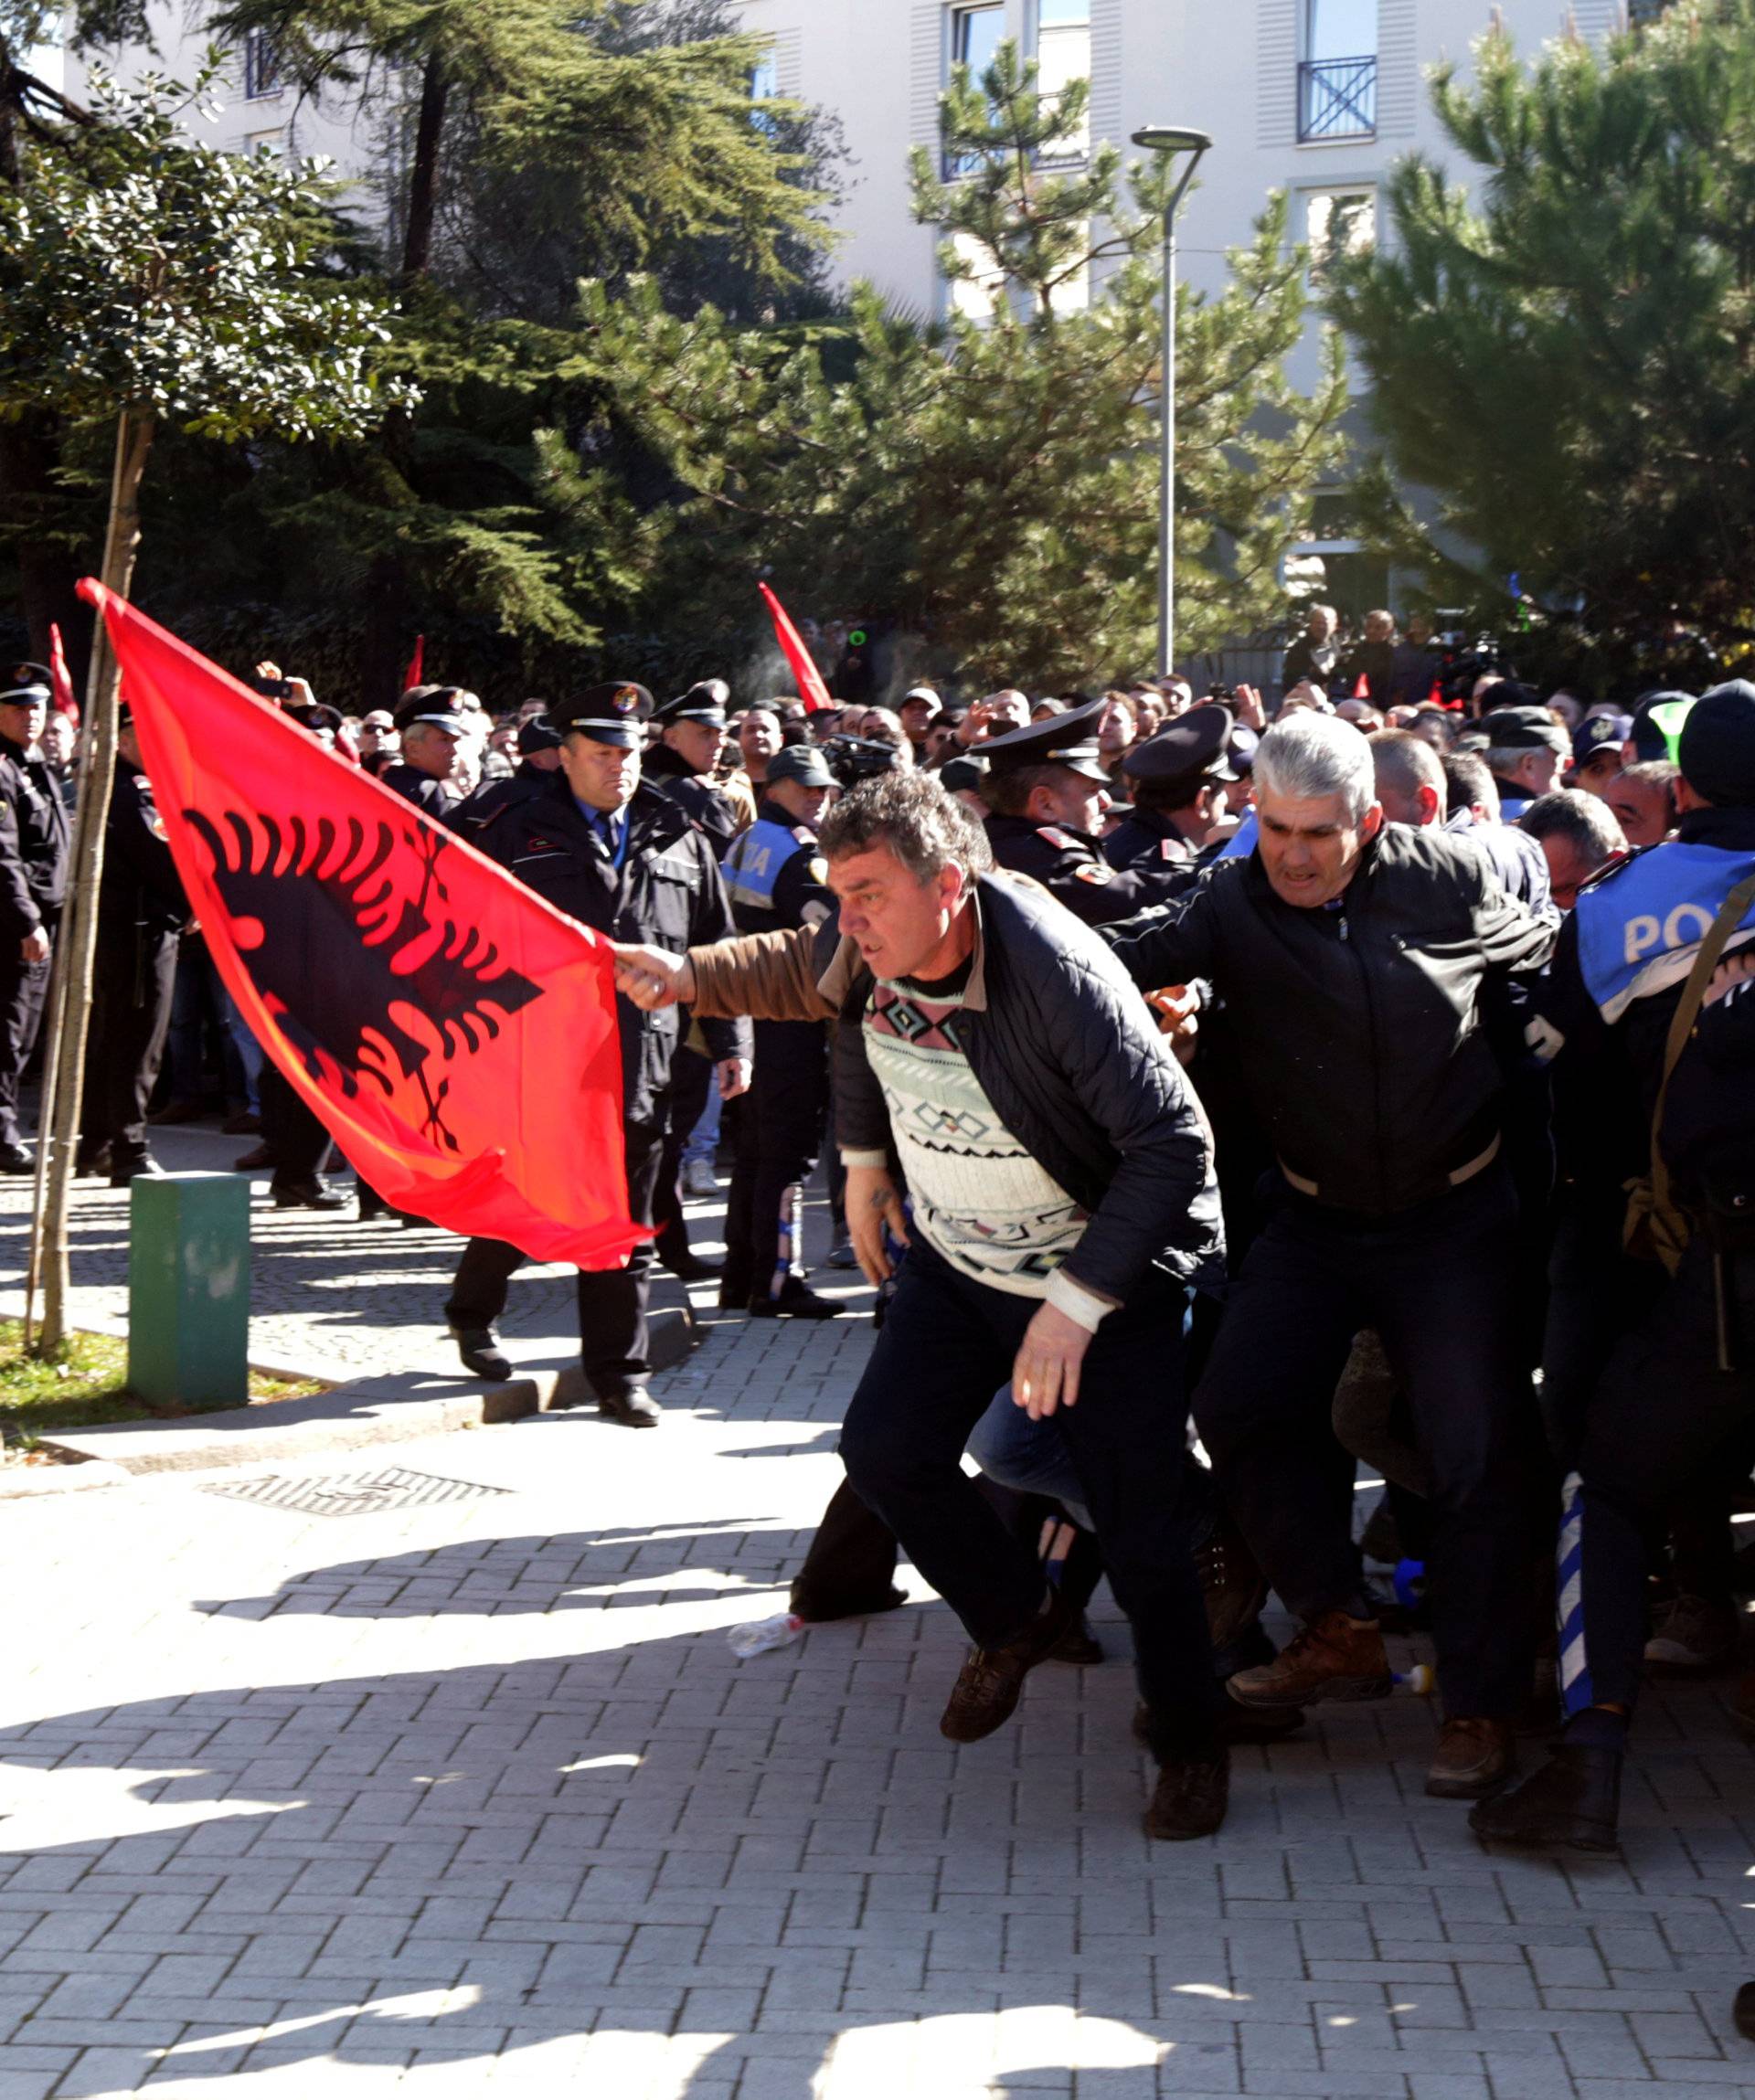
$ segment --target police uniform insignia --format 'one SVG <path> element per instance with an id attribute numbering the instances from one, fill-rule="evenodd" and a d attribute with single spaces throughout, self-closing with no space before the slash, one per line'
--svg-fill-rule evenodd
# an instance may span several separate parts
<path id="1" fill-rule="evenodd" d="M 1044 826 L 1038 828 L 1038 835 L 1058 849 L 1065 850 L 1077 850 L 1081 843 L 1066 832 L 1057 827 Z"/>
<path id="2" fill-rule="evenodd" d="M 1079 878 L 1096 885 L 1103 885 L 1114 880 L 1115 871 L 1104 864 L 1094 860 L 1080 864 L 1071 872 Z"/>
<path id="3" fill-rule="evenodd" d="M 613 695 L 612 704 L 615 712 L 619 715 L 624 716 L 632 714 L 640 704 L 642 688 L 631 684 L 618 687 Z"/>
<path id="4" fill-rule="evenodd" d="M 806 827 L 800 825 L 792 828 L 792 837 L 799 845 L 808 845 L 814 843 L 814 834 Z"/>

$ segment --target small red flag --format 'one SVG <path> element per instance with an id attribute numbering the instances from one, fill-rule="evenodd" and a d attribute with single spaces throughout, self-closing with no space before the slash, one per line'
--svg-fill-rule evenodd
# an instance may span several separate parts
<path id="1" fill-rule="evenodd" d="M 1368 699 L 1370 695 L 1369 681 L 1367 675 L 1362 673 L 1356 677 L 1352 697 L 1358 699 Z"/>
<path id="2" fill-rule="evenodd" d="M 58 711 L 69 716 L 77 727 L 80 719 L 80 708 L 73 691 L 70 676 L 65 657 L 61 631 L 58 624 L 51 623 L 49 630 L 49 666 L 54 704 Z"/>
<path id="3" fill-rule="evenodd" d="M 402 691 L 406 693 L 422 683 L 424 652 L 424 633 L 417 636 L 412 653 L 405 671 L 402 683 Z"/>
<path id="4" fill-rule="evenodd" d="M 763 581 L 757 586 L 769 609 L 780 645 L 792 668 L 807 713 L 835 705 L 803 642 L 771 589 Z"/>
<path id="5" fill-rule="evenodd" d="M 535 1259 L 613 1268 L 648 1232 L 630 1221 L 624 1175 L 621 1069 L 612 970 L 607 945 L 591 930 L 569 919 L 94 580 L 79 587 L 106 620 L 173 854 L 218 970 L 259 1043 L 385 1201 L 458 1233 L 505 1239 Z"/>

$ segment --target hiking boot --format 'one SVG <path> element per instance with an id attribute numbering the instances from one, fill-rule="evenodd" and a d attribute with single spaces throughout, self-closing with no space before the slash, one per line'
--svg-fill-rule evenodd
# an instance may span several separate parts
<path id="1" fill-rule="evenodd" d="M 1016 1709 L 1027 1671 L 1049 1657 L 1078 1615 L 1052 1591 L 1047 1606 L 1020 1635 L 994 1649 L 973 1648 L 960 1672 L 940 1723 L 941 1734 L 955 1743 L 973 1743 L 992 1734 L 1005 1722 Z"/>
<path id="2" fill-rule="evenodd" d="M 790 1277 L 777 1297 L 757 1292 L 749 1299 L 747 1311 L 754 1318 L 796 1318 L 811 1320 L 832 1320 L 839 1317 L 846 1309 L 840 1301 L 830 1299 L 813 1292 L 801 1278 Z"/>
<path id="3" fill-rule="evenodd" d="M 1300 1708 L 1248 1709 L 1227 1700 L 1214 1718 L 1218 1741 L 1228 1745 L 1266 1745 L 1290 1736 L 1304 1724 L 1305 1715 Z M 1143 1701 L 1136 1707 L 1131 1731 L 1142 1748 L 1152 1749 L 1150 1708 Z"/>
<path id="4" fill-rule="evenodd" d="M 457 1344 L 461 1360 L 465 1369 L 477 1376 L 494 1383 L 508 1383 L 515 1375 L 512 1363 L 505 1355 L 493 1327 L 462 1328 L 452 1325 L 448 1331 Z"/>
<path id="5" fill-rule="evenodd" d="M 1245 1707 L 1298 1707 L 1321 1700 L 1361 1701 L 1389 1697 L 1392 1681 L 1379 1626 L 1375 1619 L 1356 1619 L 1338 1609 L 1323 1613 L 1303 1628 L 1271 1664 L 1238 1672 L 1226 1682 L 1230 1697 Z"/>
<path id="6" fill-rule="evenodd" d="M 1196 1550 L 1195 1559 L 1207 1616 L 1211 1642 L 1216 1650 L 1228 1647 L 1258 1618 L 1267 1600 L 1269 1586 L 1253 1555 L 1232 1520 L 1221 1511 L 1207 1541 Z"/>
<path id="7" fill-rule="evenodd" d="M 661 1410 L 644 1385 L 631 1384 L 620 1392 L 601 1394 L 598 1397 L 598 1413 L 604 1417 L 632 1428 L 653 1428 L 658 1426 L 662 1418 Z"/>
<path id="8" fill-rule="evenodd" d="M 1224 1821 L 1228 1799 L 1229 1755 L 1222 1747 L 1209 1759 L 1169 1761 L 1160 1765 L 1152 1798 L 1143 1817 L 1143 1829 L 1150 1839 L 1168 1841 L 1191 1840 L 1216 1833 Z"/>
<path id="9" fill-rule="evenodd" d="M 1655 1606 L 1643 1653 L 1646 1667 L 1660 1673 L 1675 1675 L 1706 1675 L 1726 1667 L 1737 1658 L 1740 1625 L 1735 1606 L 1728 1601 L 1681 1595 Z"/>
<path id="10" fill-rule="evenodd" d="M 1462 1716 L 1445 1721 L 1425 1783 L 1425 1793 L 1435 1798 L 1477 1799 L 1497 1787 L 1516 1766 L 1516 1741 L 1513 1727 L 1501 1720 Z"/>
<path id="11" fill-rule="evenodd" d="M 1469 1815 L 1470 1827 L 1482 1840 L 1526 1845 L 1558 1845 L 1592 1853 L 1613 1853 L 1618 1848 L 1617 1830 L 1622 1752 L 1601 1745 L 1569 1745 L 1563 1742 L 1552 1745 L 1548 1763 L 1512 1787 L 1477 1803 Z"/>

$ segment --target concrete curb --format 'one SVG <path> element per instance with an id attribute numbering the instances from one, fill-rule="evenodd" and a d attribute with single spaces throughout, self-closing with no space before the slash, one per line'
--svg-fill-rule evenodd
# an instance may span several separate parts
<path id="1" fill-rule="evenodd" d="M 69 1463 L 58 1467 L 0 1469 L 0 1498 L 45 1491 L 37 1482 L 58 1475 L 68 1485 L 114 1485 L 140 1474 L 225 1469 L 360 1449 L 519 1420 L 593 1402 L 579 1367 L 559 1370 L 534 1372 L 498 1385 L 423 1373 L 388 1374 L 335 1387 L 320 1395 L 210 1412 L 176 1419 L 113 1424 L 44 1436 L 41 1448 Z M 655 1309 L 651 1321 L 654 1372 L 674 1369 L 697 1346 L 698 1331 L 687 1302 Z"/>

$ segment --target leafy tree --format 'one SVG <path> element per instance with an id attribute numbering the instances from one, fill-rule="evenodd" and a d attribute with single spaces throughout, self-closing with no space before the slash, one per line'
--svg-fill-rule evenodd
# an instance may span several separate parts
<path id="1" fill-rule="evenodd" d="M 1330 302 L 1370 381 L 1384 458 L 1360 485 L 1367 524 L 1394 558 L 1421 572 L 1432 596 L 1504 622 L 1514 573 L 1538 646 L 1654 674 L 1677 631 L 1692 630 L 1718 657 L 1742 652 L 1755 639 L 1755 6 L 1750 0 L 1684 0 L 1645 28 L 1611 37 L 1600 51 L 1569 36 L 1526 68 L 1500 27 L 1478 43 L 1472 86 L 1451 66 L 1434 76 L 1434 104 L 1450 141 L 1471 164 L 1468 189 L 1419 156 L 1399 164 L 1388 188 L 1393 239 L 1371 254 L 1335 258 Z M 1432 492 L 1426 515 L 1395 492 L 1397 481 Z"/>
<path id="2" fill-rule="evenodd" d="M 687 318 L 665 313 L 654 287 L 617 299 L 602 285 L 586 289 L 585 328 L 612 399 L 591 439 L 611 448 L 637 439 L 675 478 L 677 523 L 654 594 L 689 608 L 697 662 L 724 653 L 748 629 L 750 580 L 764 567 L 797 603 L 887 620 L 926 642 L 941 667 L 1055 686 L 1126 673 L 1149 658 L 1154 624 L 1161 326 L 1157 255 L 1165 176 L 1156 166 L 1124 171 L 1112 147 L 1066 175 L 1044 165 L 1083 111 L 1082 83 L 1051 100 L 1006 46 L 977 86 L 961 72 L 944 101 L 946 154 L 966 175 L 949 184 L 916 162 L 916 215 L 947 229 L 946 270 L 993 305 L 924 328 L 890 313 L 870 288 L 856 289 L 848 326 L 759 333 L 731 328 L 712 310 Z M 1303 253 L 1287 248 L 1284 200 L 1272 199 L 1218 298 L 1181 290 L 1178 370 L 1178 594 L 1187 646 L 1197 652 L 1278 611 L 1280 556 L 1305 528 L 1310 490 L 1335 472 L 1346 394 L 1335 344 L 1314 397 L 1296 394 L 1282 368 L 1306 327 Z"/>
<path id="3" fill-rule="evenodd" d="M 101 580 L 121 597 L 129 595 L 139 537 L 139 492 L 156 432 L 165 424 L 233 444 L 272 431 L 282 441 L 358 436 L 415 395 L 401 384 L 380 385 L 372 362 L 389 333 L 375 300 L 322 279 L 312 267 L 327 228 L 327 193 L 316 168 L 228 154 L 191 143 L 179 125 L 181 90 L 154 80 L 129 93 L 101 86 L 78 154 L 47 154 L 16 189 L 0 189 L 0 417 L 48 410 L 73 425 L 113 424 L 115 440 Z M 116 677 L 113 659 L 100 634 L 88 690 L 87 742 L 45 1091 L 52 1133 L 43 1228 L 49 1255 L 43 1346 L 58 1348 L 66 1324 L 68 1207 L 74 1161 L 105 824 L 116 746 Z"/>

